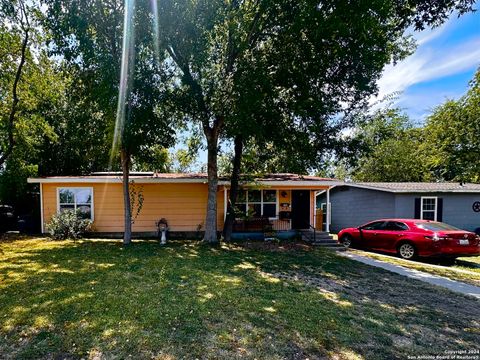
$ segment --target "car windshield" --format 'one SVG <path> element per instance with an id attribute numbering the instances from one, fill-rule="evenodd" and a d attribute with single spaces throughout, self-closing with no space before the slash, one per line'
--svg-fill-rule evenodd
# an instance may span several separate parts
<path id="1" fill-rule="evenodd" d="M 423 222 L 419 223 L 416 223 L 416 226 L 420 228 L 425 230 L 436 231 L 456 231 L 461 230 L 453 226 L 444 223 L 438 222 Z"/>

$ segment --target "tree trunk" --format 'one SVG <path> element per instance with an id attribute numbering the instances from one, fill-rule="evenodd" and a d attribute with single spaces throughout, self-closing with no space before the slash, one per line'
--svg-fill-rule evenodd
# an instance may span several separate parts
<path id="1" fill-rule="evenodd" d="M 15 127 L 15 118 L 18 107 L 19 98 L 17 93 L 20 80 L 21 80 L 22 70 L 26 60 L 26 56 L 28 43 L 29 39 L 29 27 L 28 18 L 22 3 L 21 2 L 22 11 L 24 14 L 26 20 L 27 18 L 27 27 L 24 31 L 24 38 L 22 42 L 21 52 L 21 56 L 20 61 L 17 68 L 15 77 L 12 89 L 12 104 L 10 110 L 7 126 L 7 136 L 8 144 L 6 149 L 0 149 L 0 168 L 2 168 L 4 164 L 13 151 L 15 143 L 14 131 Z"/>
<path id="2" fill-rule="evenodd" d="M 230 190 L 230 194 L 228 203 L 227 207 L 227 211 L 224 228 L 224 238 L 226 242 L 231 241 L 231 235 L 233 230 L 233 226 L 235 218 L 235 209 L 238 191 L 241 164 L 243 152 L 243 137 L 239 135 L 234 138 L 234 155 L 232 172 L 230 182 L 231 183 Z"/>
<path id="3" fill-rule="evenodd" d="M 131 205 L 129 187 L 129 180 L 130 160 L 130 155 L 127 151 L 122 149 L 120 152 L 121 158 L 122 173 L 123 173 L 122 181 L 124 201 L 124 231 L 123 244 L 127 245 L 131 243 L 132 230 L 131 213 Z"/>
<path id="4" fill-rule="evenodd" d="M 207 213 L 205 223 L 205 230 L 204 241 L 208 243 L 218 243 L 217 228 L 217 201 L 218 179 L 217 152 L 218 154 L 218 129 L 215 127 L 206 131 L 208 155 L 208 188 Z"/>

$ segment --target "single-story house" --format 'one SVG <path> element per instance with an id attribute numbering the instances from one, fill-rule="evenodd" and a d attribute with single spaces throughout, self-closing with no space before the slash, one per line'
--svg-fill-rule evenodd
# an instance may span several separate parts
<path id="1" fill-rule="evenodd" d="M 441 221 L 466 230 L 474 231 L 480 227 L 480 184 L 444 182 L 430 183 L 406 182 L 347 182 L 331 187 L 329 194 L 319 193 L 317 197 L 317 208 L 326 209 L 329 201 L 331 228 L 331 232 L 337 232 L 346 227 L 355 227 L 376 219 L 387 218 L 414 218 Z"/>
<path id="2" fill-rule="evenodd" d="M 236 223 L 237 231 L 254 229 L 257 225 L 249 219 L 267 219 L 270 226 L 276 231 L 291 231 L 315 226 L 315 196 L 321 191 L 328 193 L 331 187 L 343 183 L 332 179 L 292 174 L 269 174 L 243 184 L 238 199 L 237 208 L 245 215 Z M 143 197 L 143 204 L 133 224 L 133 233 L 144 236 L 157 234 L 157 222 L 163 218 L 167 219 L 170 235 L 179 234 L 186 236 L 197 236 L 203 231 L 206 214 L 207 194 L 207 174 L 131 173 L 131 181 L 136 193 L 141 193 Z M 46 232 L 46 225 L 54 214 L 67 209 L 80 210 L 86 218 L 93 220 L 93 232 L 111 236 L 120 235 L 124 229 L 123 217 L 124 213 L 121 175 L 117 173 L 94 173 L 88 176 L 70 176 L 35 178 L 28 179 L 29 183 L 38 184 L 40 189 L 41 225 L 42 232 Z M 217 199 L 218 231 L 223 229 L 230 183 L 227 178 L 219 178 Z"/>

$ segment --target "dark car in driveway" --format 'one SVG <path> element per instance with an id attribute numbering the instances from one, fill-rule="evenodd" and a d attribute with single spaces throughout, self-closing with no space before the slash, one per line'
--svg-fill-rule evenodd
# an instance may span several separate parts
<path id="1" fill-rule="evenodd" d="M 411 259 L 417 257 L 446 257 L 451 258 L 480 255 L 480 236 L 472 232 L 466 231 L 441 222 L 413 219 L 381 219 L 370 222 L 359 227 L 342 229 L 338 235 L 338 240 L 346 247 L 355 247 L 380 251 L 397 254 L 404 259 Z"/>
<path id="2" fill-rule="evenodd" d="M 8 205 L 0 205 L 0 233 L 8 231 L 13 230 L 16 228 L 17 224 L 17 218 L 15 215 L 13 207 Z"/>

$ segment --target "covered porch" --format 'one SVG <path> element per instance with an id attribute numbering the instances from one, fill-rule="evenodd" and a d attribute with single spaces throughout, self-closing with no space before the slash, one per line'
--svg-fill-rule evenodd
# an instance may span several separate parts
<path id="1" fill-rule="evenodd" d="M 330 228 L 331 210 L 329 206 L 322 209 L 316 207 L 316 198 L 318 194 L 325 193 L 329 198 L 331 185 L 301 186 L 267 186 L 257 185 L 242 186 L 237 197 L 236 210 L 236 218 L 233 229 L 234 233 L 244 233 L 248 236 L 258 233 L 274 232 L 281 237 L 281 233 L 297 234 L 302 231 L 309 230 L 314 230 L 322 232 L 329 232 Z M 226 219 L 229 197 L 229 186 L 224 186 L 224 213 Z"/>

